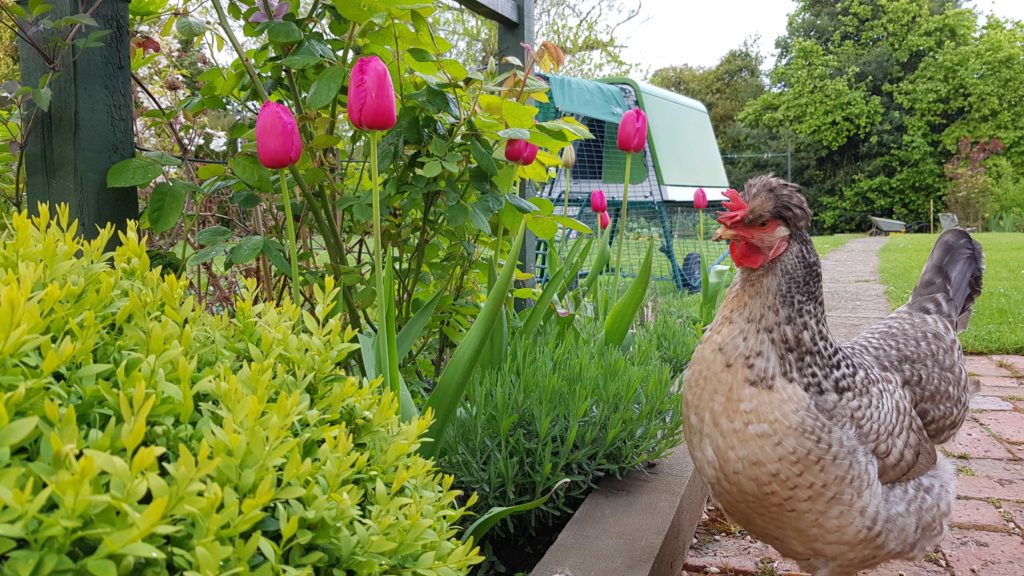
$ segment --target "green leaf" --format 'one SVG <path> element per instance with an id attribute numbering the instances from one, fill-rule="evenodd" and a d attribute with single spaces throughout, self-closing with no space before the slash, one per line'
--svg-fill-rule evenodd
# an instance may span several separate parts
<path id="1" fill-rule="evenodd" d="M 482 309 L 468 332 L 458 346 L 440 376 L 437 385 L 425 404 L 424 409 L 432 409 L 434 413 L 434 420 L 425 436 L 433 440 L 420 447 L 424 456 L 430 458 L 436 456 L 440 450 L 444 433 L 459 407 L 483 351 L 504 307 L 504 303 L 511 285 L 516 265 L 516 258 L 507 258 L 495 285 L 490 291 Z M 525 221 L 520 226 L 510 254 L 519 254 L 526 234 Z"/>
<path id="2" fill-rule="evenodd" d="M 190 39 L 203 35 L 207 29 L 206 22 L 189 16 L 179 16 L 175 23 L 175 29 L 178 35 L 185 39 Z"/>
<path id="3" fill-rule="evenodd" d="M 502 100 L 502 115 L 510 128 L 525 128 L 527 130 L 535 125 L 535 119 L 538 109 L 532 106 L 521 104 L 512 100 Z M 528 134 L 523 138 L 529 138 Z"/>
<path id="4" fill-rule="evenodd" d="M 7 447 L 16 446 L 35 430 L 38 423 L 38 417 L 33 416 L 23 418 L 9 422 L 6 426 L 0 428 L 0 447 Z"/>
<path id="5" fill-rule="evenodd" d="M 231 238 L 233 232 L 229 229 L 223 226 L 215 225 L 204 229 L 197 234 L 197 241 L 204 246 L 209 246 L 221 243 Z"/>
<path id="6" fill-rule="evenodd" d="M 228 256 L 228 260 L 231 264 L 236 265 L 244 264 L 253 261 L 262 251 L 264 244 L 264 237 L 257 235 L 244 237 L 234 246 L 230 250 Z"/>
<path id="7" fill-rule="evenodd" d="M 558 224 L 549 216 L 534 214 L 527 217 L 527 224 L 529 228 L 538 238 L 552 242 L 558 230 Z"/>
<path id="8" fill-rule="evenodd" d="M 152 151 L 148 152 L 143 152 L 143 157 L 153 160 L 166 167 L 176 167 L 181 166 L 182 162 L 180 159 L 162 151 Z"/>
<path id="9" fill-rule="evenodd" d="M 435 56 L 425 49 L 417 47 L 413 47 L 406 50 L 408 55 L 418 62 L 435 62 Z"/>
<path id="10" fill-rule="evenodd" d="M 530 132 L 528 129 L 520 128 L 507 128 L 497 132 L 497 135 L 502 138 L 511 139 L 521 139 L 526 140 L 530 138 Z"/>
<path id="11" fill-rule="evenodd" d="M 153 189 L 147 209 L 146 208 L 151 230 L 158 234 L 174 227 L 181 217 L 186 203 L 187 191 L 184 186 L 175 186 L 168 182 L 160 182 Z"/>
<path id="12" fill-rule="evenodd" d="M 610 261 L 611 253 L 608 243 L 604 238 L 598 238 L 597 251 L 588 273 L 583 292 L 585 294 L 591 294 L 593 289 L 604 270 Z"/>
<path id="13" fill-rule="evenodd" d="M 227 170 L 227 167 L 221 164 L 204 164 L 197 169 L 197 175 L 200 179 L 204 180 L 225 174 Z"/>
<path id="14" fill-rule="evenodd" d="M 148 560 L 165 558 L 165 554 L 155 547 L 150 544 L 140 541 L 128 545 L 114 551 L 115 554 L 119 554 L 144 558 Z"/>
<path id="15" fill-rule="evenodd" d="M 440 162 L 436 160 L 430 160 L 425 164 L 421 170 L 422 175 L 428 178 L 434 178 L 440 175 L 442 171 L 442 166 Z"/>
<path id="16" fill-rule="evenodd" d="M 281 60 L 281 64 L 296 70 L 308 68 L 320 63 L 324 58 L 309 44 L 304 42 L 287 56 Z"/>
<path id="17" fill-rule="evenodd" d="M 255 156 L 247 154 L 238 154 L 231 158 L 229 165 L 236 176 L 247 185 L 256 190 L 263 192 L 272 192 L 271 172 L 263 166 Z"/>
<path id="18" fill-rule="evenodd" d="M 163 173 L 162 166 L 153 160 L 142 158 L 129 158 L 113 165 L 107 173 L 107 188 L 119 188 L 148 185 L 153 180 Z"/>
<path id="19" fill-rule="evenodd" d="M 223 253 L 224 249 L 222 245 L 218 244 L 206 247 L 197 251 L 188 258 L 187 265 L 191 267 L 212 261 L 216 257 Z"/>
<path id="20" fill-rule="evenodd" d="M 488 175 L 492 177 L 498 174 L 498 169 L 494 158 L 481 144 L 477 139 L 470 140 L 470 149 L 474 159 L 478 166 Z"/>
<path id="21" fill-rule="evenodd" d="M 572 266 L 562 266 L 545 285 L 543 291 L 536 301 L 519 331 L 519 337 L 530 338 L 535 330 L 540 326 L 541 321 L 545 316 L 549 306 L 556 294 L 564 284 L 567 275 L 571 270 Z M 589 250 L 589 245 L 594 240 L 590 237 L 585 243 L 577 242 L 573 250 L 586 244 L 585 249 Z"/>
<path id="22" fill-rule="evenodd" d="M 433 313 L 442 296 L 444 295 L 444 291 L 440 291 L 417 311 L 406 323 L 396 337 L 396 346 L 398 358 L 403 359 L 409 354 L 415 341 L 421 336 L 424 330 L 431 320 Z"/>
<path id="23" fill-rule="evenodd" d="M 52 91 L 48 88 L 41 88 L 37 89 L 33 89 L 31 92 L 33 100 L 39 108 L 45 112 L 49 110 L 52 95 Z"/>
<path id="24" fill-rule="evenodd" d="M 508 193 L 505 196 L 509 203 L 519 211 L 520 213 L 527 214 L 539 212 L 539 208 L 535 205 L 517 195 Z"/>
<path id="25" fill-rule="evenodd" d="M 270 23 L 267 32 L 268 39 L 272 42 L 277 43 L 295 43 L 301 41 L 303 37 L 302 32 L 294 22 L 288 21 L 275 21 Z"/>
<path id="26" fill-rule="evenodd" d="M 643 262 L 637 275 L 621 298 L 614 305 L 606 318 L 604 341 L 606 345 L 615 346 L 621 346 L 637 314 L 642 307 L 650 282 L 654 244 L 651 240 Z"/>
<path id="27" fill-rule="evenodd" d="M 338 67 L 331 67 L 324 70 L 316 79 L 310 88 L 307 100 L 307 107 L 310 109 L 319 109 L 331 104 L 337 96 L 345 80 L 345 71 Z"/>
<path id="28" fill-rule="evenodd" d="M 501 520 L 513 514 L 529 511 L 539 507 L 545 503 L 559 490 L 564 486 L 570 483 L 570 479 L 564 477 L 545 495 L 530 502 L 508 507 L 495 507 L 490 509 L 468 527 L 461 538 L 464 543 L 472 538 L 474 543 L 479 543 L 482 537 Z"/>
<path id="29" fill-rule="evenodd" d="M 585 234 L 593 234 L 593 230 L 591 229 L 584 223 L 571 217 L 562 215 L 551 215 L 552 219 L 560 225 Z"/>
<path id="30" fill-rule="evenodd" d="M 93 576 L 116 576 L 118 575 L 116 564 L 110 559 L 103 558 L 101 559 L 94 559 L 86 562 L 86 568 Z"/>

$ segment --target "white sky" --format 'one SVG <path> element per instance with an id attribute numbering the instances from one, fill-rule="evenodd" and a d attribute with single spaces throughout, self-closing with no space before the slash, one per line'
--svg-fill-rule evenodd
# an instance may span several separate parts
<path id="1" fill-rule="evenodd" d="M 640 65 L 633 71 L 636 77 L 645 77 L 658 68 L 679 64 L 713 66 L 729 50 L 739 45 L 747 37 L 760 36 L 759 44 L 768 59 L 767 66 L 774 62 L 774 44 L 777 37 L 784 34 L 788 15 L 795 7 L 794 0 L 642 0 L 641 15 L 619 28 L 627 62 Z M 976 0 L 967 3 L 978 8 L 983 13 L 992 12 L 1001 17 L 1024 21 L 1024 0 Z"/>

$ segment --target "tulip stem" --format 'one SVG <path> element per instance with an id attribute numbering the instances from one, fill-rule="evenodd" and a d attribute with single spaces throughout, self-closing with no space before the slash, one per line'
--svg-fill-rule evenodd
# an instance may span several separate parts
<path id="1" fill-rule="evenodd" d="M 569 217 L 569 201 L 571 178 L 571 168 L 566 168 L 565 173 L 566 187 L 564 199 L 564 210 L 563 214 L 565 217 Z M 567 245 L 570 228 L 564 225 L 563 226 L 562 250 L 565 251 Z M 600 231 L 599 217 L 598 219 L 598 234 Z"/>
<path id="2" fill-rule="evenodd" d="M 618 298 L 619 281 L 621 274 L 621 262 L 622 250 L 626 228 L 628 204 L 628 191 L 629 187 L 632 153 L 627 153 L 625 165 L 625 176 L 621 212 L 618 224 L 618 235 L 617 239 L 615 267 L 615 276 L 613 293 L 616 299 Z"/>
<path id="3" fill-rule="evenodd" d="M 287 175 L 283 168 L 279 173 L 283 201 L 286 218 L 286 225 L 289 243 L 290 257 L 291 279 L 294 304 L 301 307 L 301 302 L 296 236 L 290 196 L 287 184 Z"/>
<path id="4" fill-rule="evenodd" d="M 381 211 L 378 166 L 378 146 L 379 132 L 375 131 L 369 131 L 372 194 L 373 232 L 373 252 L 377 315 L 377 340 L 379 355 L 377 370 L 379 374 L 383 375 L 385 386 L 398 392 L 398 382 L 390 382 L 390 376 L 391 372 L 387 363 L 389 359 L 388 352 L 387 307 L 382 257 Z"/>

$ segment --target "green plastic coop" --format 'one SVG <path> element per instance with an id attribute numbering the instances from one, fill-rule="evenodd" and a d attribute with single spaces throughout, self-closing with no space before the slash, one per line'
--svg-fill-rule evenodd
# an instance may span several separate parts
<path id="1" fill-rule="evenodd" d="M 677 289 L 693 291 L 699 288 L 698 212 L 692 203 L 696 188 L 703 188 L 712 204 L 723 200 L 728 181 L 707 109 L 698 101 L 645 83 L 626 78 L 610 78 L 597 81 L 549 75 L 549 102 L 542 105 L 540 115 L 545 120 L 571 115 L 587 126 L 594 138 L 574 142 L 577 161 L 570 174 L 567 194 L 565 169 L 539 190 L 537 194 L 552 201 L 558 213 L 566 213 L 597 230 L 596 216 L 590 209 L 589 196 L 594 189 L 604 190 L 613 222 L 610 240 L 625 232 L 622 270 L 604 270 L 626 276 L 635 276 L 649 242 L 653 239 L 662 256 L 655 261 L 654 274 L 657 281 L 673 283 Z M 631 169 L 626 231 L 618 230 L 622 199 L 626 156 L 616 148 L 617 125 L 624 111 L 636 107 L 643 109 L 648 117 L 648 141 L 644 152 L 633 157 Z M 541 240 L 537 246 L 537 273 L 544 280 L 549 244 Z M 713 211 L 704 210 L 706 236 L 714 230 Z M 555 239 L 560 249 L 576 240 L 576 232 L 567 231 L 568 237 Z M 709 253 L 721 252 L 721 247 L 706 246 Z"/>

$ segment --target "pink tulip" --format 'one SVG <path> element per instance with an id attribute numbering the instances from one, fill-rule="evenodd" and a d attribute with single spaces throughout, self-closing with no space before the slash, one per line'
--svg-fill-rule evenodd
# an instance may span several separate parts
<path id="1" fill-rule="evenodd" d="M 590 201 L 592 210 L 597 213 L 602 213 L 607 211 L 607 201 L 604 192 L 598 188 L 591 192 Z"/>
<path id="2" fill-rule="evenodd" d="M 505 158 L 510 162 L 524 166 L 532 164 L 538 154 L 539 148 L 526 140 L 518 139 L 511 139 L 507 141 L 505 149 Z"/>
<path id="3" fill-rule="evenodd" d="M 287 106 L 266 100 L 262 106 L 256 121 L 256 132 L 257 155 L 262 165 L 270 169 L 286 168 L 297 162 L 301 155 L 302 149 L 302 143 L 297 124 L 293 114 Z"/>
<path id="4" fill-rule="evenodd" d="M 693 201 L 694 208 L 701 210 L 705 209 L 708 204 L 707 195 L 703 188 L 698 187 L 694 194 Z"/>
<path id="5" fill-rule="evenodd" d="M 610 224 L 610 217 L 607 211 L 599 213 L 598 217 L 600 229 L 604 230 L 608 228 Z"/>
<path id="6" fill-rule="evenodd" d="M 644 149 L 647 139 L 647 128 L 648 124 L 646 115 L 642 110 L 638 109 L 632 109 L 624 113 L 618 127 L 617 140 L 617 145 L 618 149 L 624 152 L 633 153 L 640 152 Z"/>
<path id="7" fill-rule="evenodd" d="M 397 116 L 394 89 L 389 71 L 384 63 L 376 56 L 360 57 L 352 69 L 349 81 L 348 102 L 348 117 L 355 128 L 362 130 L 390 130 L 396 123 Z"/>

